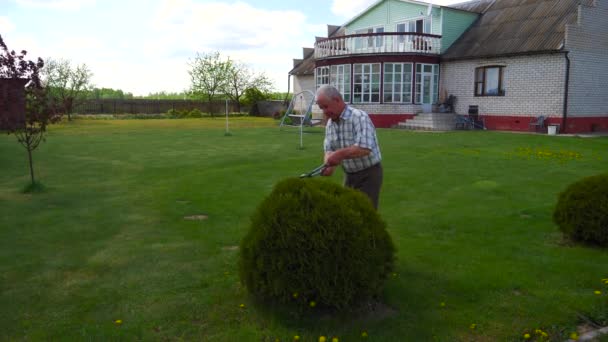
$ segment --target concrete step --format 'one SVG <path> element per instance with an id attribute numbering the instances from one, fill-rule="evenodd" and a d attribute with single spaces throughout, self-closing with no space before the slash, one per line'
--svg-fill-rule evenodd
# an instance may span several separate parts
<path id="1" fill-rule="evenodd" d="M 439 130 L 443 131 L 448 130 L 455 130 L 456 116 L 451 113 L 418 113 L 414 118 L 406 120 L 405 122 L 401 122 L 396 126 L 397 128 L 415 130 Z"/>

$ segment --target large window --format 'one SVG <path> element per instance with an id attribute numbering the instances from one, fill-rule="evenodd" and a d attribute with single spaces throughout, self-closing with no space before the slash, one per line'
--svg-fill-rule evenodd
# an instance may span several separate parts
<path id="1" fill-rule="evenodd" d="M 351 66 L 348 64 L 344 65 L 332 65 L 330 71 L 330 84 L 336 87 L 340 91 L 343 96 L 345 102 L 349 103 L 351 99 L 351 91 L 350 87 L 351 81 Z"/>
<path id="2" fill-rule="evenodd" d="M 315 72 L 316 86 L 317 89 L 323 85 L 325 85 L 329 84 L 329 67 L 325 66 L 321 67 L 315 68 Z"/>
<path id="3" fill-rule="evenodd" d="M 431 21 L 428 19 L 416 19 L 407 21 L 397 24 L 396 29 L 397 32 L 404 32 L 423 33 L 427 33 L 427 34 L 431 33 Z"/>
<path id="4" fill-rule="evenodd" d="M 372 64 L 354 64 L 353 83 L 353 103 L 376 103 L 380 102 L 380 63 L 374 63 Z"/>
<path id="5" fill-rule="evenodd" d="M 411 103 L 412 99 L 412 63 L 384 63 L 384 74 L 383 101 L 387 103 L 395 102 L 402 103 Z"/>
<path id="6" fill-rule="evenodd" d="M 371 36 L 358 37 L 355 42 L 357 50 L 362 49 L 366 49 L 381 48 L 384 44 L 384 37 L 380 35 L 375 37 Z M 355 30 L 355 34 L 365 34 L 384 33 L 384 27 L 380 26 L 378 27 L 372 27 L 363 29 Z"/>
<path id="7" fill-rule="evenodd" d="M 486 66 L 476 68 L 475 73 L 475 96 L 504 96 L 505 92 L 503 75 L 504 73 L 504 66 Z"/>

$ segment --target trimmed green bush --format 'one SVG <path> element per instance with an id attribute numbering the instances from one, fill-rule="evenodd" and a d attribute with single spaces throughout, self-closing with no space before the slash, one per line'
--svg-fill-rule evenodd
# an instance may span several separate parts
<path id="1" fill-rule="evenodd" d="M 384 223 L 364 193 L 324 180 L 290 178 L 277 183 L 270 195 L 263 200 L 253 215 L 250 228 L 240 245 L 239 273 L 241 281 L 255 298 L 259 300 L 285 304 L 302 309 L 309 307 L 311 303 L 333 309 L 353 308 L 361 301 L 376 297 L 381 293 L 386 279 L 393 269 L 395 248 Z"/>
<path id="2" fill-rule="evenodd" d="M 574 240 L 586 243 L 608 247 L 608 173 L 594 176 L 584 178 L 568 186 L 565 191 L 559 194 L 558 201 L 553 216 L 553 220 L 559 227 L 562 232 Z"/>

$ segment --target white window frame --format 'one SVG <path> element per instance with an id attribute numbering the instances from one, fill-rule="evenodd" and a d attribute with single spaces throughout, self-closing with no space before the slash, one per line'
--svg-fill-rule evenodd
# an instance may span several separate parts
<path id="1" fill-rule="evenodd" d="M 342 64 L 340 65 L 332 65 L 330 68 L 330 84 L 338 89 L 341 93 L 345 102 L 350 103 L 351 97 L 351 64 Z"/>
<path id="2" fill-rule="evenodd" d="M 380 97 L 381 63 L 361 63 L 357 64 L 353 64 L 353 103 L 380 103 Z"/>
<path id="3" fill-rule="evenodd" d="M 330 75 L 329 74 L 329 66 L 323 66 L 315 68 L 315 79 L 316 89 L 317 89 L 322 86 L 325 85 L 329 84 Z"/>
<path id="4" fill-rule="evenodd" d="M 412 103 L 412 83 L 414 71 L 413 63 L 383 63 L 383 70 L 384 79 L 383 86 L 383 103 Z M 390 64 L 392 67 L 392 72 L 387 72 L 387 68 Z M 399 72 L 395 72 L 395 66 L 399 66 L 401 70 Z M 394 81 L 398 78 L 398 82 Z"/>

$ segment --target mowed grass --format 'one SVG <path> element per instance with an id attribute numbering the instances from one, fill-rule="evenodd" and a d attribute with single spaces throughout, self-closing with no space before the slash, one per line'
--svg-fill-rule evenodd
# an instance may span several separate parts
<path id="1" fill-rule="evenodd" d="M 51 127 L 47 140 L 34 154 L 36 177 L 46 187 L 44 193 L 22 194 L 29 180 L 27 154 L 13 136 L 0 135 L 0 340 L 118 340 L 291 341 L 296 334 L 304 341 L 317 341 L 319 336 L 338 337 L 340 341 L 361 341 L 364 330 L 368 341 L 499 341 L 522 340 L 524 334 L 541 328 L 553 340 L 562 341 L 582 323 L 606 324 L 608 317 L 608 286 L 601 281 L 608 276 L 608 250 L 577 245 L 563 239 L 550 218 L 559 192 L 576 179 L 608 171 L 608 139 L 570 137 L 478 131 L 471 132 L 427 133 L 378 129 L 385 175 L 379 210 L 397 247 L 396 273 L 388 280 L 381 310 L 335 316 L 313 312 L 301 318 L 255 304 L 239 282 L 237 269 L 238 245 L 248 228 L 250 215 L 278 181 L 307 171 L 321 164 L 322 129 L 308 129 L 304 136 L 304 148 L 300 150 L 297 130 L 280 131 L 274 119 L 236 118 L 230 121 L 231 136 L 225 136 L 225 120 L 218 118 L 178 120 L 77 120 Z M 194 215 L 208 216 L 201 220 L 185 219 Z M 342 182 L 340 172 L 330 181 Z"/>

